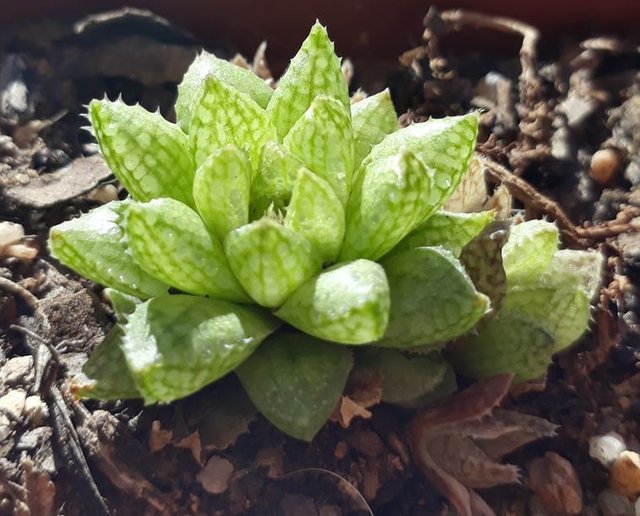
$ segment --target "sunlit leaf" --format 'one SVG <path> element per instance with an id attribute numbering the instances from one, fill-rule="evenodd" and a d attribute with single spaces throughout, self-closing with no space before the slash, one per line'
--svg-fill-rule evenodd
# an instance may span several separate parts
<path id="1" fill-rule="evenodd" d="M 459 256 L 463 247 L 480 234 L 485 227 L 494 220 L 494 212 L 464 213 L 455 213 L 443 211 L 438 211 L 431 216 L 403 239 L 394 249 L 395 251 L 419 247 L 440 246 L 452 252 L 455 256 Z"/>
<path id="2" fill-rule="evenodd" d="M 120 101 L 94 100 L 89 104 L 89 115 L 92 127 L 106 161 L 112 171 L 134 199 L 141 201 L 146 201 L 160 197 L 169 197 L 193 206 L 192 185 L 195 168 L 191 155 L 188 139 L 178 126 L 167 121 L 158 113 L 148 112 L 139 105 L 129 106 Z"/>
<path id="3" fill-rule="evenodd" d="M 556 224 L 540 220 L 531 220 L 511 227 L 509 238 L 502 251 L 504 267 L 509 285 L 534 278 L 548 266 L 557 249 L 559 241 L 559 232 Z"/>
<path id="4" fill-rule="evenodd" d="M 123 232 L 118 223 L 118 210 L 127 206 L 129 202 L 112 202 L 93 210 L 89 213 L 53 227 L 50 232 L 49 246 L 52 256 L 62 263 L 88 279 L 140 298 L 147 298 L 165 293 L 169 287 L 144 271 L 134 260 L 128 251 Z"/>
<path id="5" fill-rule="evenodd" d="M 210 53 L 202 51 L 194 60 L 185 74 L 183 80 L 178 86 L 178 95 L 175 105 L 176 116 L 179 124 L 184 132 L 188 132 L 191 123 L 192 111 L 197 101 L 200 88 L 205 78 L 210 75 L 236 90 L 248 95 L 262 108 L 266 108 L 273 91 L 265 82 L 248 69 L 242 68 L 226 60 L 221 59 Z"/>
<path id="6" fill-rule="evenodd" d="M 250 296 L 259 304 L 266 307 L 278 307 L 303 283 L 319 272 L 321 265 L 320 257 L 316 254 L 312 245 L 308 240 L 290 228 L 284 226 L 269 218 L 264 218 L 230 232 L 224 243 L 226 253 L 233 271 Z"/>
<path id="7" fill-rule="evenodd" d="M 488 321 L 477 334 L 468 335 L 447 347 L 447 356 L 458 372 L 473 378 L 483 378 L 505 373 L 513 373 L 515 381 L 524 381 L 536 378 L 544 374 L 554 351 L 554 337 L 536 322 L 521 314 L 504 309 L 496 317 Z"/>
<path id="8" fill-rule="evenodd" d="M 197 167 L 214 152 L 230 144 L 240 148 L 245 151 L 248 155 L 253 167 L 257 167 L 262 146 L 268 141 L 275 139 L 275 131 L 263 109 L 247 95 L 232 88 L 213 76 L 208 76 L 204 79 L 198 100 L 193 109 L 191 124 L 189 130 L 189 140 Z"/>
<path id="9" fill-rule="evenodd" d="M 327 181 L 332 187 L 342 203 L 346 203 L 350 188 L 354 162 L 354 144 L 350 121 L 349 111 L 343 104 L 334 98 L 323 96 L 319 96 L 314 99 L 309 108 L 290 130 L 283 142 L 285 147 L 301 160 L 309 169 Z"/>
<path id="10" fill-rule="evenodd" d="M 118 322 L 122 324 L 128 320 L 128 316 L 135 311 L 135 307 L 143 301 L 136 297 L 108 287 L 105 292 L 114 309 Z"/>
<path id="11" fill-rule="evenodd" d="M 357 260 L 349 263 L 336 265 L 326 270 L 303 285 L 287 299 L 276 315 L 298 329 L 317 337 L 339 343 L 350 344 L 364 344 L 378 339 L 384 334 L 389 315 L 389 289 L 383 268 L 376 263 L 366 260 Z"/>
<path id="12" fill-rule="evenodd" d="M 264 342 L 258 349 L 237 371 L 243 385 L 252 401 L 271 423 L 282 431 L 298 439 L 310 441 L 324 424 L 336 405 L 344 388 L 352 362 L 351 354 L 346 348 L 334 345 L 297 332 L 284 332 L 275 334 Z"/>
<path id="13" fill-rule="evenodd" d="M 324 263 L 335 261 L 343 242 L 345 227 L 345 213 L 342 204 L 327 181 L 305 169 L 301 169 L 294 187 L 284 222 L 285 226 L 290 227 L 311 242 Z"/>
<path id="14" fill-rule="evenodd" d="M 250 162 L 243 151 L 233 146 L 228 146 L 221 149 L 210 156 L 198 167 L 194 180 L 194 198 L 199 212 L 205 224 L 213 236 L 222 241 L 230 231 L 248 222 L 249 212 L 249 200 L 252 171 Z"/>
<path id="15" fill-rule="evenodd" d="M 589 299 L 585 291 L 576 286 L 556 287 L 531 286 L 510 288 L 505 300 L 505 308 L 512 312 L 521 313 L 548 331 L 554 338 L 554 352 L 560 351 L 573 343 L 581 337 L 588 328 L 590 317 L 590 304 Z"/>
<path id="16" fill-rule="evenodd" d="M 433 213 L 443 205 L 462 180 L 469 165 L 475 147 L 478 129 L 478 116 L 473 113 L 468 115 L 447 117 L 440 119 L 431 119 L 425 122 L 412 124 L 386 136 L 380 143 L 374 146 L 369 154 L 364 160 L 360 170 L 364 170 L 368 164 L 396 155 L 404 149 L 414 154 L 425 166 L 432 179 L 433 186 L 428 198 L 429 213 Z"/>
<path id="17" fill-rule="evenodd" d="M 214 298 L 237 302 L 245 302 L 249 299 L 231 271 L 220 242 L 210 236 L 200 217 L 192 210 L 183 204 L 170 199 L 160 199 L 145 203 L 134 203 L 129 207 L 126 219 L 126 230 L 132 255 L 137 263 L 151 275 L 178 289 L 191 294 L 208 295 Z"/>
<path id="18" fill-rule="evenodd" d="M 397 116 L 387 88 L 381 92 L 357 102 L 351 106 L 352 124 L 355 143 L 354 162 L 359 163 L 367 156 L 373 146 L 377 144 L 387 135 L 397 130 L 398 126 Z"/>
<path id="19" fill-rule="evenodd" d="M 236 305 L 222 301 L 187 295 L 158 296 L 138 306 L 126 325 L 122 347 L 130 371 L 147 404 L 159 401 L 168 402 L 188 395 L 232 371 L 252 353 L 264 338 L 277 328 L 278 322 L 270 316 L 256 308 Z"/>
<path id="20" fill-rule="evenodd" d="M 346 214 L 347 222 L 344 242 L 340 259 L 346 261 L 360 257 L 376 260 L 385 255 L 421 222 L 429 208 L 428 200 L 433 184 L 422 163 L 409 151 L 402 151 L 398 154 L 386 159 L 373 162 L 360 174 L 348 202 Z"/>
<path id="21" fill-rule="evenodd" d="M 403 348 L 445 342 L 470 330 L 489 309 L 489 301 L 486 296 L 478 292 L 460 264 L 451 253 L 441 248 L 423 247 L 409 250 L 388 256 L 381 262 L 387 275 L 391 298 L 391 309 L 388 327 L 383 339 L 377 344 L 381 346 Z"/>
<path id="22" fill-rule="evenodd" d="M 340 61 L 334 52 L 334 45 L 329 39 L 325 27 L 316 22 L 296 55 L 292 60 L 287 70 L 280 80 L 277 88 L 267 106 L 267 111 L 273 124 L 276 128 L 279 139 L 283 139 L 296 122 L 310 106 L 314 98 L 320 95 L 332 97 L 338 100 L 345 108 L 349 108 L 349 101 L 348 88 L 340 67 Z"/>

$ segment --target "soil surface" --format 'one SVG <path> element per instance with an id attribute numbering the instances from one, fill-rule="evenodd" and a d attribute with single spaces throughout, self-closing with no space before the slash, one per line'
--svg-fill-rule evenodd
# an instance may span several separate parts
<path id="1" fill-rule="evenodd" d="M 117 95 L 171 118 L 177 84 L 202 43 L 157 17 L 135 10 L 74 20 L 38 22 L 0 34 L 0 219 L 21 224 L 27 236 L 6 246 L 0 239 L 0 514 L 40 515 L 121 514 L 226 514 L 306 516 L 453 514 L 446 501 L 421 475 L 406 444 L 406 430 L 414 412 L 384 405 L 372 406 L 370 418 L 355 417 L 348 428 L 329 422 L 311 444 L 289 439 L 258 416 L 233 376 L 169 406 L 144 407 L 138 402 L 78 402 L 69 391 L 69 382 L 115 321 L 101 288 L 64 269 L 47 255 L 46 241 L 49 227 L 110 200 L 126 196 L 103 163 L 81 116 L 91 98 Z M 545 381 L 512 391 L 502 405 L 523 414 L 536 415 L 558 425 L 557 435 L 528 445 L 506 457 L 521 470 L 523 483 L 478 491 L 497 514 L 633 514 L 634 495 L 640 494 L 640 485 L 609 488 L 609 470 L 589 457 L 589 438 L 612 431 L 619 433 L 630 450 L 640 451 L 640 375 L 636 364 L 640 337 L 640 234 L 640 57 L 638 41 L 598 35 L 586 40 L 567 35 L 540 57 L 538 35 L 532 27 L 471 13 L 430 13 L 425 20 L 425 43 L 391 63 L 356 63 L 351 85 L 373 93 L 389 85 L 402 123 L 482 109 L 479 151 L 491 160 L 486 174 L 492 186 L 503 182 L 528 217 L 546 217 L 559 223 L 566 247 L 602 249 L 608 260 L 590 334 L 555 360 Z M 505 38 L 504 54 L 479 53 L 477 43 L 458 44 L 465 31 L 479 28 Z M 232 58 L 230 46 L 209 42 L 208 49 Z M 630 465 L 628 478 L 638 477 L 638 467 Z"/>

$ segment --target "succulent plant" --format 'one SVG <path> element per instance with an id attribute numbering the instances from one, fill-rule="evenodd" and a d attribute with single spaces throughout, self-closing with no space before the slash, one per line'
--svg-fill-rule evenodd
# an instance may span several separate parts
<path id="1" fill-rule="evenodd" d="M 110 399 L 142 397 L 146 404 L 180 399 L 235 370 L 252 401 L 274 425 L 297 438 L 310 440 L 328 418 L 341 395 L 353 366 L 378 371 L 387 387 L 383 400 L 408 406 L 419 404 L 445 377 L 451 386 L 453 374 L 440 353 L 445 343 L 456 340 L 447 354 L 460 370 L 475 377 L 513 369 L 522 380 L 542 373 L 552 354 L 574 341 L 587 328 L 593 272 L 599 263 L 594 254 L 557 250 L 557 229 L 547 222 L 517 224 L 499 259 L 484 264 L 498 276 L 473 268 L 486 279 L 506 275 L 509 290 L 499 311 L 491 292 L 481 292 L 463 265 L 470 248 L 494 218 L 494 212 L 459 214 L 440 210 L 462 180 L 474 153 L 478 122 L 477 114 L 435 119 L 400 128 L 388 90 L 351 104 L 346 83 L 326 30 L 316 23 L 274 91 L 250 71 L 206 53 L 199 54 L 180 84 L 175 108 L 177 123 L 121 101 L 93 100 L 89 106 L 90 123 L 106 162 L 131 196 L 51 228 L 50 253 L 77 273 L 107 287 L 118 321 L 83 369 L 89 379 L 76 388 L 81 396 Z"/>

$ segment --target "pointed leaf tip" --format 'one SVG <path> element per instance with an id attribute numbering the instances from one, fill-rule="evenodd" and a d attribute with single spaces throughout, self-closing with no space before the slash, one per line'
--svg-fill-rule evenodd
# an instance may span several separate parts
<path id="1" fill-rule="evenodd" d="M 345 108 L 349 108 L 349 101 L 348 88 L 341 70 L 339 58 L 335 55 L 333 43 L 329 39 L 326 29 L 320 24 L 316 22 L 296 55 L 292 60 L 287 70 L 280 80 L 278 87 L 271 98 L 267 107 L 270 118 L 277 131 L 278 137 L 281 141 L 297 121 L 309 107 L 316 96 L 323 95 L 337 99 Z"/>
<path id="2" fill-rule="evenodd" d="M 279 317 L 300 330 L 320 338 L 342 344 L 363 344 L 372 342 L 380 338 L 385 332 L 389 316 L 389 288 L 384 271 L 379 264 L 366 260 L 357 260 L 349 263 L 338 264 L 326 270 L 303 285 L 289 297 L 276 314 Z"/>
<path id="3" fill-rule="evenodd" d="M 278 321 L 256 308 L 236 305 L 222 301 L 187 295 L 168 295 L 154 298 L 138 306 L 126 325 L 122 348 L 130 371 L 146 403 L 167 402 L 187 396 L 232 371 L 252 353 L 264 338 L 278 328 Z"/>
<path id="4" fill-rule="evenodd" d="M 191 156 L 187 137 L 176 125 L 167 121 L 158 113 L 150 113 L 139 105 L 129 106 L 120 101 L 92 100 L 89 106 L 89 113 L 92 127 L 106 161 L 112 171 L 134 199 L 144 201 L 162 197 L 173 198 L 192 206 L 193 200 L 191 191 L 195 167 Z"/>
<path id="5" fill-rule="evenodd" d="M 269 218 L 264 218 L 230 232 L 225 240 L 224 247 L 232 269 L 238 279 L 249 294 L 259 305 L 272 308 L 280 306 L 297 288 L 320 270 L 321 262 L 310 242 L 291 228 L 284 226 Z"/>
<path id="6" fill-rule="evenodd" d="M 220 242 L 209 235 L 205 226 L 198 214 L 183 204 L 171 199 L 159 199 L 146 203 L 135 203 L 130 206 L 126 221 L 126 230 L 132 254 L 136 262 L 150 274 L 174 287 L 191 294 L 208 295 L 217 299 L 236 302 L 248 302 L 249 298 L 231 271 Z"/>
<path id="7" fill-rule="evenodd" d="M 249 359 L 241 365 L 237 372 L 244 387 L 252 401 L 271 423 L 282 431 L 298 439 L 311 441 L 325 423 L 335 407 L 343 390 L 353 361 L 349 350 L 298 332 L 281 332 L 268 338 Z"/>

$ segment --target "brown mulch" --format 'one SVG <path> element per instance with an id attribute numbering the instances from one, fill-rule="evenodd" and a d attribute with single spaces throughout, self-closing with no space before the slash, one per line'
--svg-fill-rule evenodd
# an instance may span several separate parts
<path id="1" fill-rule="evenodd" d="M 0 34 L 0 219 L 20 223 L 28 235 L 18 248 L 0 249 L 0 514 L 214 514 L 343 516 L 350 514 L 403 515 L 449 513 L 445 502 L 414 466 L 404 438 L 412 412 L 385 405 L 373 406 L 371 419 L 355 418 L 347 429 L 330 422 L 310 445 L 286 437 L 257 415 L 233 376 L 170 406 L 142 407 L 140 402 L 76 402 L 66 385 L 113 323 L 113 314 L 98 287 L 63 269 L 49 257 L 45 246 L 49 227 L 73 215 L 124 194 L 96 155 L 97 148 L 83 127 L 82 106 L 94 97 L 122 95 L 128 103 L 138 102 L 171 118 L 177 83 L 202 44 L 159 18 L 137 10 L 75 20 L 37 22 Z M 381 83 L 389 86 L 402 123 L 482 109 L 479 151 L 489 158 L 488 178 L 495 184 L 504 183 L 527 216 L 557 220 L 567 247 L 601 249 L 609 259 L 591 333 L 553 362 L 545 385 L 529 386 L 528 392 L 512 393 L 505 407 L 559 424 L 558 435 L 526 446 L 508 457 L 524 471 L 545 471 L 567 460 L 578 475 L 584 514 L 599 514 L 598 497 L 607 487 L 607 469 L 588 457 L 588 438 L 614 430 L 625 438 L 629 448 L 640 452 L 640 375 L 636 366 L 640 335 L 640 235 L 636 232 L 640 208 L 640 61 L 638 41 L 596 34 L 586 40 L 566 35 L 547 47 L 534 28 L 508 20 L 460 11 L 429 11 L 423 46 L 403 53 L 398 63 L 372 67 L 356 62 L 353 84 L 375 92 Z M 481 491 L 497 514 L 526 514 L 532 504 L 532 483 Z M 468 28 L 496 31 L 523 41 L 519 54 L 478 53 L 476 44 L 459 45 Z M 231 58 L 230 47 L 209 41 L 209 49 Z"/>

